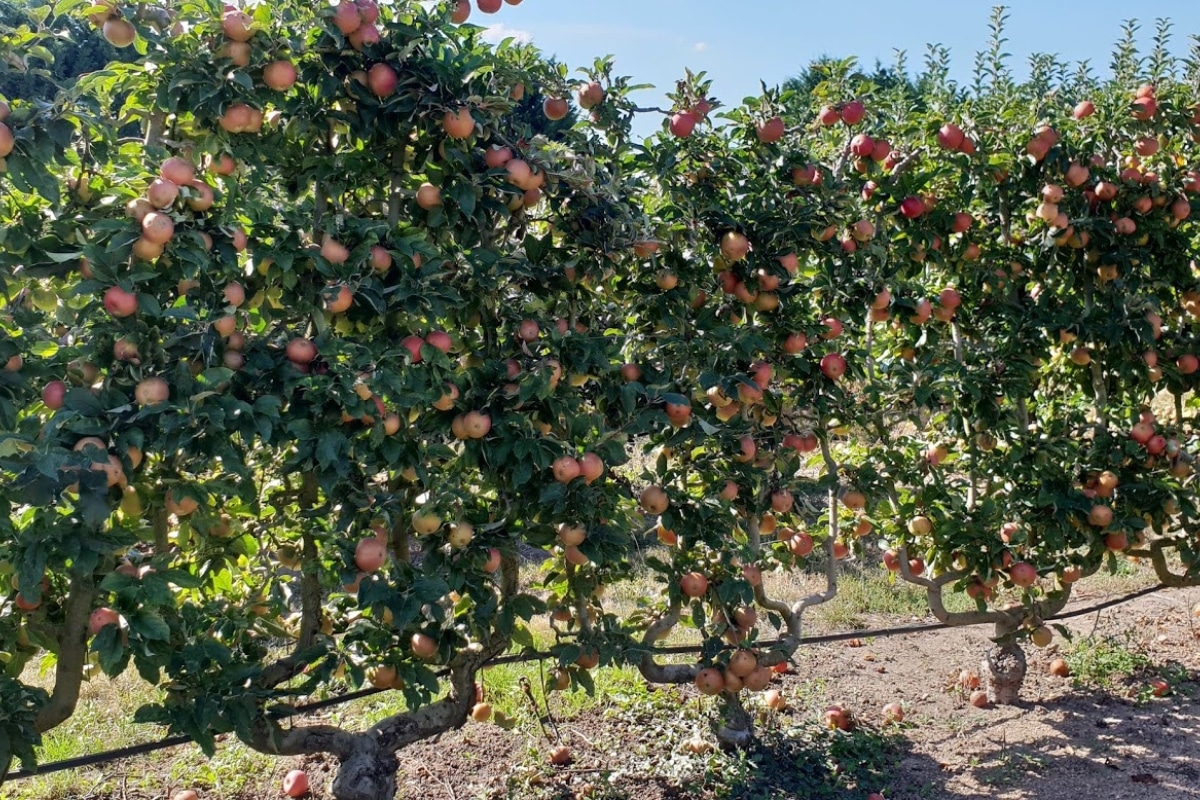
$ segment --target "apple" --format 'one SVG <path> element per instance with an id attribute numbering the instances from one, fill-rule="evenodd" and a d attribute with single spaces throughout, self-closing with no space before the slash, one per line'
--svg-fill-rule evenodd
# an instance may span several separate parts
<path id="1" fill-rule="evenodd" d="M 543 102 L 543 113 L 549 121 L 554 121 L 561 120 L 567 116 L 570 111 L 570 105 L 566 99 L 547 97 Z"/>
<path id="2" fill-rule="evenodd" d="M 728 231 L 722 237 L 720 244 L 721 255 L 728 261 L 734 263 L 741 261 L 749 254 L 750 244 L 746 236 L 736 231 Z"/>
<path id="3" fill-rule="evenodd" d="M 848 126 L 854 126 L 861 122 L 865 115 L 865 105 L 861 100 L 855 99 L 842 104 L 840 112 L 840 119 Z"/>
<path id="4" fill-rule="evenodd" d="M 847 365 L 845 358 L 841 354 L 835 353 L 829 353 L 822 357 L 820 364 L 820 369 L 823 374 L 831 380 L 836 381 L 846 373 Z"/>
<path id="5" fill-rule="evenodd" d="M 701 573 L 693 571 L 688 573 L 681 577 L 680 582 L 680 588 L 685 595 L 691 598 L 696 598 L 704 595 L 707 591 L 709 583 L 708 578 Z"/>
<path id="6" fill-rule="evenodd" d="M 1018 562 L 1010 567 L 1010 578 L 1015 585 L 1022 588 L 1029 587 L 1035 584 L 1038 578 L 1037 568 L 1027 562 Z"/>
<path id="7" fill-rule="evenodd" d="M 568 456 L 562 456 L 552 462 L 552 470 L 555 480 L 561 483 L 569 483 L 580 475 L 581 470 L 579 463 L 575 458 Z"/>
<path id="8" fill-rule="evenodd" d="M 294 64 L 288 60 L 278 60 L 268 64 L 264 69 L 263 76 L 264 83 L 272 90 L 283 92 L 288 91 L 297 81 L 297 72 Z"/>
<path id="9" fill-rule="evenodd" d="M 579 106 L 585 110 L 589 110 L 603 103 L 605 98 L 605 91 L 600 83 L 593 81 L 588 84 L 579 92 L 578 101 Z"/>
<path id="10" fill-rule="evenodd" d="M 463 415 L 463 424 L 464 430 L 469 438 L 478 439 L 485 437 L 491 430 L 492 422 L 491 417 L 478 411 L 472 410 Z"/>
<path id="11" fill-rule="evenodd" d="M 469 107 L 465 106 L 460 107 L 446 111 L 442 120 L 442 126 L 447 135 L 454 139 L 461 140 L 469 138 L 474 132 L 476 123 Z"/>
<path id="12" fill-rule="evenodd" d="M 119 625 L 120 621 L 120 617 L 118 613 L 110 608 L 102 607 L 93 611 L 89 617 L 88 626 L 89 635 L 96 636 L 103 628 L 109 625 Z"/>
<path id="13" fill-rule="evenodd" d="M 135 387 L 135 402 L 140 406 L 153 405 L 166 402 L 169 397 L 169 386 L 163 378 L 155 377 L 141 380 Z"/>
<path id="14" fill-rule="evenodd" d="M 430 659 L 437 655 L 438 649 L 438 644 L 436 640 L 426 634 L 418 632 L 412 635 L 410 641 L 410 645 L 413 652 L 417 657 L 426 660 Z"/>
<path id="15" fill-rule="evenodd" d="M 286 356 L 293 364 L 300 365 L 306 365 L 310 364 L 317 358 L 317 349 L 315 344 L 309 339 L 297 337 L 289 341 L 286 348 Z"/>
<path id="16" fill-rule="evenodd" d="M 43 387 L 42 394 L 42 402 L 49 410 L 57 410 L 63 408 L 65 396 L 67 389 L 65 382 L 58 380 L 52 380 Z"/>
<path id="17" fill-rule="evenodd" d="M 790 552 L 795 556 L 799 558 L 804 558 L 811 554 L 814 547 L 814 541 L 811 535 L 805 532 L 797 532 L 785 541 Z"/>
<path id="18" fill-rule="evenodd" d="M 1056 677 L 1064 678 L 1069 677 L 1071 673 L 1070 668 L 1066 661 L 1061 658 L 1056 658 L 1051 661 L 1048 667 L 1049 674 Z"/>
<path id="19" fill-rule="evenodd" d="M 288 797 L 295 798 L 301 797 L 308 793 L 309 789 L 309 780 L 307 774 L 302 770 L 290 770 L 283 779 L 282 785 L 283 791 Z"/>
<path id="20" fill-rule="evenodd" d="M 375 63 L 367 72 L 367 85 L 370 91 L 379 98 L 388 97 L 395 93 L 399 82 L 398 75 L 390 65 L 383 63 Z M 465 136 L 457 136 L 454 138 L 465 138 Z M 454 112 L 446 112 L 448 116 Z M 470 126 L 473 128 L 473 121 Z"/>
<path id="21" fill-rule="evenodd" d="M 443 202 L 440 188 L 427 182 L 421 184 L 416 193 L 416 201 L 418 206 L 424 210 L 429 211 L 442 206 Z"/>
<path id="22" fill-rule="evenodd" d="M 372 536 L 359 541 L 355 549 L 354 562 L 356 567 L 362 572 L 371 573 L 378 571 L 385 561 L 387 556 L 386 544 L 377 537 Z"/>
<path id="23" fill-rule="evenodd" d="M 905 714 L 901 703 L 892 702 L 885 705 L 882 710 L 884 724 L 899 723 L 904 720 Z"/>
<path id="24" fill-rule="evenodd" d="M 573 760 L 572 750 L 569 746 L 560 744 L 552 748 L 549 753 L 548 757 L 551 764 L 557 766 L 562 766 L 569 765 Z"/>
<path id="25" fill-rule="evenodd" d="M 857 134 L 852 139 L 849 146 L 851 154 L 860 158 L 869 158 L 874 154 L 875 143 L 873 139 L 866 134 Z"/>
<path id="26" fill-rule="evenodd" d="M 953 151 L 958 150 L 962 143 L 964 138 L 964 134 L 960 127 L 952 123 L 947 123 L 941 127 L 937 133 L 937 141 L 942 148 Z"/>
<path id="27" fill-rule="evenodd" d="M 761 122 L 756 126 L 756 133 L 758 140 L 762 143 L 767 144 L 776 143 L 782 139 L 786 131 L 784 122 L 780 117 L 776 116 Z"/>
<path id="28" fill-rule="evenodd" d="M 604 473 L 605 469 L 605 465 L 603 461 L 597 454 L 590 452 L 585 452 L 578 460 L 581 476 L 584 478 L 585 484 L 589 485 L 600 478 Z"/>
<path id="29" fill-rule="evenodd" d="M 720 670 L 710 667 L 698 671 L 694 679 L 694 683 L 697 689 L 702 695 L 713 696 L 720 694 L 725 688 L 725 679 Z"/>
<path id="30" fill-rule="evenodd" d="M 902 201 L 899 208 L 901 214 L 908 219 L 914 219 L 923 215 L 926 211 L 925 204 L 920 197 L 913 196 L 909 196 Z"/>
<path id="31" fill-rule="evenodd" d="M 103 296 L 104 307 L 113 318 L 125 318 L 133 315 L 137 310 L 138 302 L 137 295 L 127 291 L 117 286 L 113 286 L 106 290 Z"/>
<path id="32" fill-rule="evenodd" d="M 691 136 L 697 123 L 697 118 L 693 112 L 689 111 L 679 111 L 670 116 L 668 124 L 668 128 L 672 135 L 678 138 L 687 138 Z"/>

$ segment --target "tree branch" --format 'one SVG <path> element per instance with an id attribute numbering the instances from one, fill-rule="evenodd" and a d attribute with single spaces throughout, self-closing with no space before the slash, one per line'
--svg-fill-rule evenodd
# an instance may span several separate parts
<path id="1" fill-rule="evenodd" d="M 61 724 L 73 714 L 79 699 L 80 689 L 87 657 L 87 629 L 96 590 L 91 577 L 83 575 L 72 569 L 67 598 L 64 607 L 64 622 L 57 639 L 58 646 L 54 686 L 49 702 L 41 710 L 33 723 L 38 732 L 45 732 Z"/>

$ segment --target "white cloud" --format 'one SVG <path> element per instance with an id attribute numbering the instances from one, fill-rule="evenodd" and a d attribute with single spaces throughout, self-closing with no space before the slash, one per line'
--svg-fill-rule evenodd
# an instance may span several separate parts
<path id="1" fill-rule="evenodd" d="M 493 44 L 497 44 L 505 39 L 512 38 L 518 43 L 525 44 L 532 42 L 532 34 L 528 31 L 512 28 L 501 23 L 487 27 L 481 37 L 486 41 Z"/>
<path id="2" fill-rule="evenodd" d="M 707 42 L 700 41 L 702 42 L 696 42 L 693 46 L 693 50 L 696 52 L 704 52 L 708 50 L 709 46 Z"/>

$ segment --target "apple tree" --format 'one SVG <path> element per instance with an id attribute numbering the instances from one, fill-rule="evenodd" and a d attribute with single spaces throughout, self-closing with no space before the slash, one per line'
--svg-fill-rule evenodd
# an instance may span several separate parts
<path id="1" fill-rule="evenodd" d="M 692 85 L 684 83 L 658 146 L 647 151 L 648 172 L 660 176 L 664 197 L 654 197 L 671 255 L 658 255 L 676 291 L 707 299 L 689 328 L 657 333 L 653 350 L 708 347 L 711 370 L 693 375 L 700 432 L 661 437 L 678 464 L 659 468 L 695 510 L 725 501 L 726 522 L 687 536 L 665 518 L 682 543 L 674 564 L 691 563 L 715 602 L 756 601 L 786 633 L 781 650 L 794 643 L 794 615 L 835 588 L 790 606 L 770 601 L 756 584 L 760 571 L 807 557 L 822 540 L 831 557 L 878 557 L 902 579 L 926 588 L 934 615 L 948 624 L 994 623 L 997 646 L 983 663 L 988 701 L 1013 702 L 1025 673 L 1024 639 L 1044 647 L 1053 637 L 1044 620 L 1064 608 L 1074 583 L 1122 557 L 1149 559 L 1166 585 L 1194 585 L 1198 578 L 1193 466 L 1197 440 L 1186 400 L 1194 386 L 1197 279 L 1192 204 L 1197 189 L 1197 63 L 1176 64 L 1167 53 L 1165 24 L 1150 57 L 1140 60 L 1128 39 L 1118 45 L 1113 78 L 1101 82 L 1083 68 L 1071 75 L 1051 57 L 1035 57 L 1029 81 L 1015 81 L 1003 56 L 1004 9 L 996 9 L 993 40 L 968 88 L 950 82 L 945 49 L 935 47 L 914 83 L 884 87 L 851 78 L 852 61 L 827 63 L 826 78 L 809 93 L 772 91 L 724 114 L 731 127 L 709 132 Z M 710 625 L 695 606 L 690 619 L 709 631 L 713 650 L 696 666 L 646 669 L 652 679 L 687 680 L 718 693 L 740 669 L 720 642 L 726 615 Z M 803 518 L 787 515 L 775 501 L 781 491 L 801 499 L 830 494 Z M 965 592 L 976 610 L 949 612 L 944 593 Z M 727 557 L 706 562 L 707 548 L 739 551 L 743 572 Z M 676 593 L 653 638 L 676 620 L 680 607 Z M 767 519 L 780 540 L 767 549 L 761 534 Z M 746 465 L 730 469 L 721 452 Z"/>
<path id="2" fill-rule="evenodd" d="M 613 472 L 662 415 L 661 392 L 622 381 L 625 315 L 641 285 L 630 279 L 636 246 L 650 237 L 642 173 L 624 168 L 631 146 L 628 83 L 599 62 L 595 80 L 575 81 L 528 46 L 484 44 L 456 4 L 346 2 L 326 8 L 293 1 L 240 9 L 199 1 L 163 8 L 63 0 L 55 12 L 87 14 L 110 42 L 143 55 L 66 85 L 54 103 L 15 103 L 5 122 L 3 372 L 0 376 L 0 492 L 6 511 L 0 555 L 11 584 L 0 625 L 6 669 L 0 681 L 0 759 L 31 761 L 38 737 L 73 713 L 84 678 L 133 670 L 165 693 L 137 718 L 191 736 L 207 750 L 225 732 L 268 754 L 331 753 L 342 765 L 331 790 L 339 799 L 393 796 L 399 748 L 465 723 L 478 701 L 477 676 L 485 663 L 514 645 L 533 645 L 526 621 L 549 612 L 558 625 L 556 683 L 591 684 L 587 670 L 615 657 L 630 637 L 615 616 L 595 613 L 603 587 L 627 573 L 635 504 L 628 482 Z M 403 691 L 409 709 L 361 731 L 291 723 L 288 710 L 297 700 L 336 682 Z M 535 594 L 519 584 L 518 551 L 553 550 L 545 591 Z M 23 667 L 44 652 L 55 658 L 53 686 L 48 692 L 22 681 Z M 568 117 L 577 84 L 596 118 L 581 130 L 547 125 Z M 543 96 L 537 121 L 515 111 L 536 92 Z"/>

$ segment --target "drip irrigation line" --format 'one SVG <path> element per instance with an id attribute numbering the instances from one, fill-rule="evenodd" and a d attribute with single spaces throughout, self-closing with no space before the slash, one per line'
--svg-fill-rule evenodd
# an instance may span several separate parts
<path id="1" fill-rule="evenodd" d="M 155 752 L 193 742 L 193 737 L 186 735 L 177 735 L 150 742 L 114 749 L 90 755 L 56 761 L 40 766 L 34 770 L 21 770 L 8 774 L 2 782 L 12 781 L 85 767 L 100 765 L 119 760 Z M 860 639 L 879 638 L 930 632 L 963 626 L 952 626 L 942 623 L 923 624 L 801 637 L 799 643 L 803 645 L 822 644 Z M 307 714 L 386 692 L 388 689 L 368 688 L 298 705 L 289 711 L 275 711 L 268 714 L 275 719 Z M 1050 617 L 1045 621 L 1064 620 L 1099 612 L 1157 592 L 1167 587 L 1160 584 L 1080 609 L 1065 611 Z M 484 667 L 545 660 L 556 657 L 552 652 L 528 651 L 522 653 L 500 656 L 489 661 Z M 654 648 L 653 653 L 661 655 L 685 655 L 701 651 L 700 645 L 681 645 L 669 647 Z M 759 642 L 759 646 L 768 647 L 778 644 L 780 639 Z M 444 677 L 449 674 L 448 668 L 436 672 L 437 677 Z M 970 625 L 987 624 L 981 622 Z"/>

